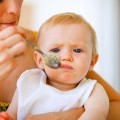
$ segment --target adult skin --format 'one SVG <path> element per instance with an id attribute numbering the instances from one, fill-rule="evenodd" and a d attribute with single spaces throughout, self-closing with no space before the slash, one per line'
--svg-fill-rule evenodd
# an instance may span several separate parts
<path id="1" fill-rule="evenodd" d="M 15 25 L 19 24 L 18 23 L 20 14 L 20 10 L 23 0 L 0 0 L 0 101 L 10 102 L 11 100 L 16 87 L 16 82 L 19 76 L 24 70 L 35 67 L 35 65 L 32 54 L 33 51 L 28 47 L 26 45 L 24 40 L 27 39 L 35 42 L 33 32 L 26 30 Z M 9 84 L 9 88 L 8 86 Z"/>
<path id="2" fill-rule="evenodd" d="M 20 74 L 27 69 L 31 68 L 36 67 L 32 54 L 33 52 L 31 48 L 27 47 L 24 40 L 27 39 L 34 42 L 35 40 L 33 33 L 34 32 L 18 27 L 17 25 L 19 20 L 20 12 L 21 7 L 23 0 L 0 0 L 0 101 L 3 102 L 11 102 L 14 92 L 16 88 L 16 82 Z M 88 77 L 96 79 L 103 85 L 107 92 L 109 96 L 110 102 L 110 111 L 108 115 L 108 120 L 119 120 L 120 116 L 118 112 L 119 112 L 120 108 L 120 95 L 115 91 L 101 78 L 94 72 L 93 71 L 88 74 Z M 69 110 L 64 112 L 56 113 L 49 113 L 41 115 L 38 115 L 28 116 L 27 120 L 49 120 L 51 116 L 52 120 L 63 119 L 70 120 L 68 119 L 76 120 L 84 110 L 85 109 L 75 109 L 73 110 Z"/>

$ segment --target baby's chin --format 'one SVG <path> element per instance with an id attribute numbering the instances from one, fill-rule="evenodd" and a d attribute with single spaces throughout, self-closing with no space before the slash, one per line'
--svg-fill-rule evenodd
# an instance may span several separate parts
<path id="1" fill-rule="evenodd" d="M 67 84 L 77 84 L 80 80 L 81 79 L 77 79 L 74 74 L 65 74 L 62 76 L 62 80 L 60 80 Z"/>

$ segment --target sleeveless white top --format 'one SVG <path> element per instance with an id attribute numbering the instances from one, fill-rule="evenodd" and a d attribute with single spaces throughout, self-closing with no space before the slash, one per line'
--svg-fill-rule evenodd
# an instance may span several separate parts
<path id="1" fill-rule="evenodd" d="M 79 84 L 76 88 L 68 91 L 62 91 L 51 86 L 46 84 L 46 75 L 42 70 L 38 69 L 32 69 L 24 72 L 20 77 L 17 83 L 18 95 L 18 113 L 17 120 L 22 120 L 26 118 L 26 116 L 30 115 L 31 114 L 41 114 L 51 112 L 57 112 L 80 107 L 84 106 L 84 105 L 86 101 L 89 97 L 95 85 L 96 81 L 97 80 L 92 80 L 84 78 Z"/>

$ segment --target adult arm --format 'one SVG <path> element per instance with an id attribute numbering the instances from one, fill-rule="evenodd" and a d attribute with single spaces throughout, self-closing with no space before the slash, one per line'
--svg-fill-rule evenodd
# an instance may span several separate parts
<path id="1" fill-rule="evenodd" d="M 77 120 L 84 111 L 84 108 L 80 108 L 78 109 L 77 107 L 76 109 L 66 110 L 68 111 L 56 112 L 52 112 L 44 114 L 38 115 L 40 114 L 36 115 L 30 115 L 25 119 L 28 120 L 51 120 L 49 119 L 56 120 Z"/>

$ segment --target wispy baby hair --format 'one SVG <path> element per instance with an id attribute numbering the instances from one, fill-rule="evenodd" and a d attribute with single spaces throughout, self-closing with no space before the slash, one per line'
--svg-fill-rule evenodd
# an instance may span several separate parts
<path id="1" fill-rule="evenodd" d="M 91 34 L 91 38 L 93 55 L 96 54 L 97 54 L 96 45 L 96 34 L 94 30 L 90 24 L 80 15 L 75 13 L 69 12 L 65 12 L 67 13 L 63 13 L 57 14 L 51 17 L 46 21 L 42 24 L 39 30 L 37 37 L 37 40 L 40 36 L 40 34 L 43 30 L 44 32 L 48 29 L 49 29 L 54 26 L 58 25 L 62 25 L 77 24 L 82 24 L 86 26 L 90 32 Z"/>

